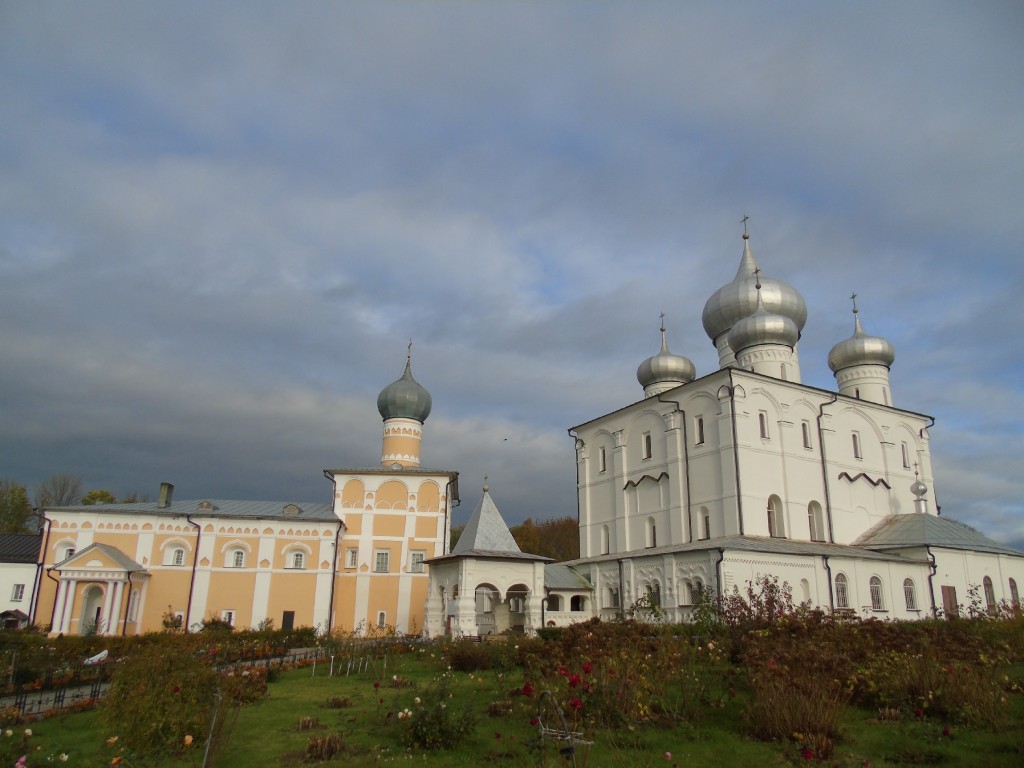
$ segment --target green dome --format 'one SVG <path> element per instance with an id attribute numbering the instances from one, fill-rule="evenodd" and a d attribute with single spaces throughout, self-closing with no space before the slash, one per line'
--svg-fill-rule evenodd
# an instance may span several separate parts
<path id="1" fill-rule="evenodd" d="M 405 418 L 424 423 L 430 413 L 432 405 L 432 398 L 428 391 L 413 378 L 411 371 L 411 361 L 408 359 L 403 376 L 383 389 L 378 396 L 377 403 L 378 410 L 385 421 L 394 418 Z"/>

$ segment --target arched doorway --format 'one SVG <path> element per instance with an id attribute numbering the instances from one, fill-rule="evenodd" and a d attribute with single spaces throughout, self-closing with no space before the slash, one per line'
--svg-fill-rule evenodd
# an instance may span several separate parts
<path id="1" fill-rule="evenodd" d="M 525 628 L 527 623 L 527 604 L 530 593 L 528 587 L 524 584 L 520 583 L 509 587 L 506 593 L 509 615 L 509 627 L 516 632 L 525 632 Z"/>
<path id="2" fill-rule="evenodd" d="M 103 634 L 105 630 L 102 608 L 104 594 L 103 589 L 96 585 L 91 585 L 84 590 L 82 608 L 79 623 L 79 634 L 85 635 L 98 634 Z"/>

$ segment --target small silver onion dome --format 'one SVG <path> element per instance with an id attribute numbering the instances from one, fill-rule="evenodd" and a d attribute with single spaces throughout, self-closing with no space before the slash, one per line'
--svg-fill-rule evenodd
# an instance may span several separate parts
<path id="1" fill-rule="evenodd" d="M 740 320 L 755 312 L 758 298 L 755 271 L 759 268 L 750 250 L 749 234 L 744 232 L 744 251 L 735 277 L 731 282 L 719 288 L 706 302 L 702 315 L 702 321 L 706 334 L 713 341 L 731 328 Z M 761 299 L 767 312 L 788 318 L 796 325 L 798 335 L 805 325 L 807 317 L 806 305 L 800 293 L 784 282 L 772 279 L 761 279 Z"/>
<path id="2" fill-rule="evenodd" d="M 910 489 L 913 495 L 918 498 L 922 498 L 927 493 L 928 489 L 927 485 L 918 478 L 916 478 L 914 483 L 911 485 Z"/>
<path id="3" fill-rule="evenodd" d="M 748 348 L 761 345 L 782 345 L 793 348 L 799 339 L 800 333 L 798 326 L 791 318 L 784 315 L 768 311 L 759 295 L 755 299 L 756 307 L 753 313 L 741 319 L 733 325 L 728 336 L 729 347 L 737 354 Z M 762 285 L 755 283 L 755 290 L 762 289 Z"/>
<path id="4" fill-rule="evenodd" d="M 643 361 L 637 370 L 637 378 L 642 387 L 646 388 L 651 385 L 658 383 L 677 385 L 688 383 L 695 378 L 695 366 L 686 356 L 675 355 L 670 352 L 667 343 L 664 322 L 663 320 L 660 328 L 661 334 L 661 349 L 659 353 Z"/>
<path id="5" fill-rule="evenodd" d="M 851 337 L 840 342 L 833 346 L 828 356 L 828 365 L 833 372 L 859 365 L 877 365 L 889 368 L 895 359 L 895 353 L 892 344 L 884 338 L 868 335 L 863 331 L 855 301 L 856 293 L 851 297 L 854 301 L 853 309 L 855 324 L 854 332 Z"/>
<path id="6" fill-rule="evenodd" d="M 377 403 L 378 410 L 385 421 L 394 418 L 405 418 L 424 423 L 432 408 L 432 398 L 428 391 L 413 378 L 411 371 L 411 353 L 407 360 L 403 376 L 383 389 L 378 396 Z"/>

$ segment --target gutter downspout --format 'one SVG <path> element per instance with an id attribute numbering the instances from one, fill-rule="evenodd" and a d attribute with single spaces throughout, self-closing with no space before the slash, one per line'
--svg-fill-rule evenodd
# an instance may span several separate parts
<path id="1" fill-rule="evenodd" d="M 52 521 L 45 516 L 45 510 L 37 513 L 37 516 L 42 520 L 46 530 L 45 536 L 40 550 L 37 556 L 36 573 L 32 598 L 29 615 L 29 626 L 34 625 L 40 595 L 41 583 L 52 527 Z"/>
<path id="2" fill-rule="evenodd" d="M 817 419 L 819 444 L 820 450 L 825 503 L 826 517 L 828 524 L 828 536 L 829 543 L 835 543 L 829 481 L 826 456 L 824 435 L 822 423 L 825 407 L 836 403 L 838 399 L 838 393 L 831 393 L 831 401 L 822 403 L 819 407 L 819 413 Z M 831 583 L 830 579 L 830 602 L 831 600 Z"/>
<path id="3" fill-rule="evenodd" d="M 933 481 L 932 494 L 933 500 L 936 510 L 936 516 L 941 516 L 941 507 L 938 502 L 937 490 L 934 487 L 934 483 Z M 935 425 L 936 421 L 935 417 L 929 416 L 930 423 L 925 427 L 920 430 L 919 435 L 923 438 L 925 432 L 930 429 Z M 933 610 L 934 608 L 934 600 L 933 598 Z"/>
<path id="4" fill-rule="evenodd" d="M 333 628 L 334 612 L 335 592 L 338 575 L 337 563 L 338 561 L 338 552 L 342 527 L 345 524 L 338 518 L 338 526 L 335 537 L 331 584 L 329 600 L 327 624 L 327 633 L 330 634 Z M 325 469 L 322 474 L 332 482 L 332 491 L 331 498 L 333 511 L 336 495 L 336 478 Z"/>
<path id="5" fill-rule="evenodd" d="M 188 523 L 196 528 L 197 538 L 195 552 L 193 558 L 192 570 L 186 611 L 182 629 L 183 633 L 187 634 L 189 630 L 189 622 L 191 617 L 191 613 L 196 576 L 201 542 L 202 532 L 201 526 L 191 519 L 191 514 L 186 514 L 185 516 Z"/>
<path id="6" fill-rule="evenodd" d="M 448 538 L 450 534 L 450 511 L 461 504 L 461 499 L 458 497 L 457 474 L 446 483 L 445 498 L 446 498 L 445 513 L 445 522 L 443 536 L 442 556 L 449 554 L 449 549 Z M 453 487 L 455 490 L 455 496 L 453 500 L 452 491 Z"/>
<path id="7" fill-rule="evenodd" d="M 59 593 L 60 582 L 59 578 L 52 577 L 52 567 L 46 570 L 47 576 L 56 584 L 54 605 L 51 611 L 50 629 L 52 634 L 56 612 L 58 607 L 58 602 L 56 598 Z"/>
<path id="8" fill-rule="evenodd" d="M 930 546 L 926 546 L 926 551 L 930 561 L 930 572 L 928 579 L 932 615 L 933 619 L 938 617 L 938 611 L 935 599 L 933 578 L 937 573 L 937 564 L 936 559 L 931 550 Z"/>
<path id="9" fill-rule="evenodd" d="M 680 402 L 672 400 L 666 400 L 662 398 L 661 393 L 657 394 L 657 401 L 675 405 L 676 411 L 681 414 L 683 438 L 683 456 L 684 478 L 686 487 L 685 496 L 685 503 L 688 538 L 688 542 L 692 543 L 694 539 L 692 512 L 690 478 L 688 455 L 689 442 L 688 441 L 687 417 L 685 409 L 682 409 Z"/>
<path id="10" fill-rule="evenodd" d="M 724 548 L 719 547 L 717 550 L 719 554 L 718 560 L 715 566 L 716 572 L 716 591 L 720 602 L 724 596 L 724 587 L 722 579 L 722 564 L 724 560 Z"/>
<path id="11" fill-rule="evenodd" d="M 822 557 L 824 566 L 826 570 L 827 574 L 829 590 L 829 602 L 830 610 L 833 614 L 835 610 L 834 603 L 833 585 L 831 568 L 829 562 L 829 555 L 823 555 Z"/>
<path id="12" fill-rule="evenodd" d="M 734 460 L 734 465 L 737 509 L 738 517 L 739 535 L 744 535 L 743 512 L 740 477 L 737 428 L 737 420 L 735 404 L 735 386 L 733 376 L 734 369 L 730 367 L 728 372 L 730 384 L 729 388 L 731 412 L 731 418 Z"/>
<path id="13" fill-rule="evenodd" d="M 580 463 L 578 457 L 578 453 L 576 453 L 575 470 L 576 475 L 577 497 L 577 535 L 580 540 L 579 552 L 580 556 L 584 556 L 582 542 L 582 536 L 580 533 L 581 511 L 580 498 L 581 494 L 580 481 Z M 581 440 L 578 435 L 574 434 L 574 427 L 567 430 L 568 435 L 574 440 L 574 446 L 580 446 Z M 610 534 L 609 537 L 609 546 L 611 539 Z M 587 536 L 589 541 L 589 529 Z M 589 544 L 587 548 L 589 555 Z"/>
<path id="14" fill-rule="evenodd" d="M 620 557 L 617 561 L 618 565 L 619 579 L 619 598 L 618 617 L 620 621 L 625 618 L 625 611 L 624 604 L 625 600 L 624 585 L 624 561 Z"/>

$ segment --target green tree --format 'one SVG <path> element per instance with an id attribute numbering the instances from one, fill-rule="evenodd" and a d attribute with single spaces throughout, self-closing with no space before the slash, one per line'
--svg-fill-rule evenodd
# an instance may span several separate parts
<path id="1" fill-rule="evenodd" d="M 465 528 L 465 525 L 459 525 L 457 526 L 452 526 L 450 530 L 450 537 L 449 552 L 453 551 Z"/>
<path id="2" fill-rule="evenodd" d="M 104 489 L 92 489 L 85 494 L 81 500 L 81 505 L 99 505 L 116 503 L 116 496 L 108 490 Z"/>
<path id="3" fill-rule="evenodd" d="M 511 527 L 510 531 L 522 551 L 527 553 L 551 558 L 557 562 L 579 558 L 579 530 L 577 521 L 569 516 L 555 519 L 536 522 L 529 518 L 519 525 Z"/>
<path id="4" fill-rule="evenodd" d="M 30 526 L 33 511 L 25 487 L 10 480 L 0 480 L 0 533 L 31 533 Z"/>

